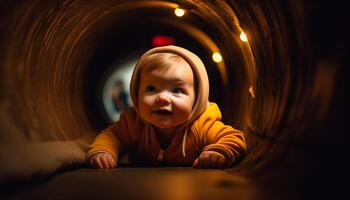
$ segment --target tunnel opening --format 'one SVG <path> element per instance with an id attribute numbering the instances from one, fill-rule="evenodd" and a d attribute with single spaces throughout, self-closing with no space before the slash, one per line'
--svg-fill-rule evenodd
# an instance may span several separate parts
<path id="1" fill-rule="evenodd" d="M 106 74 L 101 88 L 103 105 L 105 111 L 108 115 L 109 121 L 111 123 L 116 121 L 120 119 L 120 114 L 124 111 L 129 107 L 132 106 L 131 98 L 129 92 L 129 88 L 132 72 L 137 62 L 139 55 L 135 56 L 128 55 L 123 60 L 119 60 L 115 62 L 110 66 L 111 70 L 107 70 L 105 74 Z"/>

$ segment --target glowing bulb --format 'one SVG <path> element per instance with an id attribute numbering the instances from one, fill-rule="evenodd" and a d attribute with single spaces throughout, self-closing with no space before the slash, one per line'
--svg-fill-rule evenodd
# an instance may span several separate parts
<path id="1" fill-rule="evenodd" d="M 249 91 L 250 94 L 252 98 L 256 98 L 255 97 L 253 86 L 250 86 Z"/>
<path id="2" fill-rule="evenodd" d="M 180 8 L 176 8 L 174 12 L 177 17 L 181 17 L 185 14 L 185 10 Z"/>
<path id="3" fill-rule="evenodd" d="M 240 35 L 240 38 L 243 42 L 247 42 L 248 40 L 246 34 L 242 31 Z"/>
<path id="4" fill-rule="evenodd" d="M 215 52 L 212 54 L 212 58 L 214 62 L 218 63 L 222 61 L 222 57 L 220 53 L 219 52 Z"/>

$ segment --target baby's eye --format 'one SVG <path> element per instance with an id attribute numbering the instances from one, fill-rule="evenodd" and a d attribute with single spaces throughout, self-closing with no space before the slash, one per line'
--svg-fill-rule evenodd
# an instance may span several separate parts
<path id="1" fill-rule="evenodd" d="M 155 92 L 156 90 L 156 88 L 152 85 L 148 85 L 146 88 L 146 92 Z"/>
<path id="2" fill-rule="evenodd" d="M 181 88 L 174 88 L 173 91 L 173 93 L 179 94 L 184 93 L 183 89 Z"/>

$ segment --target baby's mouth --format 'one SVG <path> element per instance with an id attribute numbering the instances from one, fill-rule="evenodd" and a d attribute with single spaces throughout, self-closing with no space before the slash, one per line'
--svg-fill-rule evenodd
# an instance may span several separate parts
<path id="1" fill-rule="evenodd" d="M 165 115 L 163 116 L 168 115 L 174 114 L 172 112 L 165 109 L 158 109 L 160 110 L 156 110 L 152 112 L 159 115 Z"/>

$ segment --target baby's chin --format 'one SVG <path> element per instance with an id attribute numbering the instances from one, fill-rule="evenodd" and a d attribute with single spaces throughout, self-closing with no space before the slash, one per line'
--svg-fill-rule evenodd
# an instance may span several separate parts
<path id="1" fill-rule="evenodd" d="M 160 124 L 152 124 L 153 126 L 159 129 L 173 129 L 179 127 L 177 126 L 172 125 Z"/>
<path id="2" fill-rule="evenodd" d="M 153 120 L 142 118 L 141 118 L 145 123 L 150 124 L 156 128 L 161 129 L 175 129 L 183 125 L 187 122 L 186 120 L 178 121 L 174 122 L 173 120 L 165 120 L 167 119 L 161 120 Z"/>
<path id="3" fill-rule="evenodd" d="M 176 129 L 184 124 L 185 123 L 175 124 L 176 125 L 169 123 L 171 124 L 161 123 L 151 123 L 153 126 L 159 129 Z"/>

